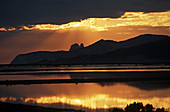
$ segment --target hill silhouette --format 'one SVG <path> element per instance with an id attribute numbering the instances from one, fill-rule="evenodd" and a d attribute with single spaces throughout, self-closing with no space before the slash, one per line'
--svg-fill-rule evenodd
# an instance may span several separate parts
<path id="1" fill-rule="evenodd" d="M 164 62 L 170 62 L 170 54 L 168 51 L 170 48 L 170 40 L 169 36 L 162 35 L 158 35 L 144 34 L 146 35 L 141 35 L 134 38 L 129 39 L 129 40 L 118 42 L 111 40 L 104 40 L 102 39 L 86 47 L 82 44 L 80 46 L 77 44 L 73 44 L 70 49 L 70 51 L 60 51 L 54 52 L 42 51 L 24 54 L 21 54 L 15 57 L 11 64 L 88 64 L 93 63 L 91 64 L 106 63 L 143 63 Z"/>

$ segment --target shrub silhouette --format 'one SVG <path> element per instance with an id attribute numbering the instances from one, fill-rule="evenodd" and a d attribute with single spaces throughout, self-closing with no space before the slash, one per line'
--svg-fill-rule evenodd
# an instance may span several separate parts
<path id="1" fill-rule="evenodd" d="M 134 102 L 134 103 L 126 106 L 125 111 L 126 112 L 142 112 L 143 109 L 144 111 L 144 107 L 142 103 L 138 103 Z"/>
<path id="2" fill-rule="evenodd" d="M 156 112 L 166 112 L 164 108 L 158 108 L 157 107 Z"/>
<path id="3" fill-rule="evenodd" d="M 109 109 L 109 112 L 124 112 L 124 110 L 120 108 L 113 108 Z"/>
<path id="4" fill-rule="evenodd" d="M 142 103 L 138 103 L 134 102 L 135 103 L 126 106 L 124 110 L 120 108 L 113 108 L 109 109 L 109 112 L 166 112 L 168 112 L 164 110 L 166 109 L 162 108 L 157 108 L 156 111 L 154 111 L 154 108 L 152 104 L 148 104 L 144 106 L 143 105 Z"/>
<path id="5" fill-rule="evenodd" d="M 146 112 L 153 112 L 153 108 L 152 104 L 147 104 L 145 107 Z"/>

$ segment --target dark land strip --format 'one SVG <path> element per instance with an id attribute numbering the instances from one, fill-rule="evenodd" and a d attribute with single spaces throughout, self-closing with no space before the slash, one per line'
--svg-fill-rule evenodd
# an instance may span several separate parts
<path id="1" fill-rule="evenodd" d="M 52 108 L 48 107 L 35 106 L 31 105 L 19 104 L 14 104 L 10 103 L 0 102 L 0 111 L 3 112 L 85 112 L 81 110 L 67 109 Z"/>
<path id="2" fill-rule="evenodd" d="M 54 79 L 38 80 L 12 80 L 0 81 L 0 85 L 24 85 L 39 84 L 52 84 L 67 83 L 77 83 L 75 84 L 82 83 L 94 83 L 109 82 L 114 82 L 112 83 L 116 82 L 114 83 L 119 82 L 126 82 L 141 81 L 170 81 L 170 78 L 106 78 L 102 79 Z"/>

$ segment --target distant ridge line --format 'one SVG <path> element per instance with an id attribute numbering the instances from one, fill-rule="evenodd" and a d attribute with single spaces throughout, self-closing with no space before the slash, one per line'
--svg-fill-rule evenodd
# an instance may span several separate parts
<path id="1" fill-rule="evenodd" d="M 104 40 L 102 39 L 88 46 L 84 47 L 83 43 L 80 45 L 76 43 L 72 45 L 71 46 L 69 51 L 55 51 L 57 52 L 43 51 L 33 52 L 25 54 L 20 54 L 15 57 L 12 61 L 11 64 L 89 64 L 110 63 L 153 63 L 170 62 L 170 54 L 168 50 L 170 49 L 170 40 L 169 36 L 163 35 L 143 34 L 145 35 L 140 35 L 136 37 L 123 41 L 118 42 L 111 40 Z"/>

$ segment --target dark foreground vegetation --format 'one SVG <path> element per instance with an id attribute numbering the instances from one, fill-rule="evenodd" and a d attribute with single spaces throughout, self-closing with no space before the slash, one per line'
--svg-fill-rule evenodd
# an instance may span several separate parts
<path id="1" fill-rule="evenodd" d="M 29 105 L 18 104 L 14 104 L 2 102 L 0 102 L 0 112 L 85 112 L 81 110 L 67 109 L 52 108 L 46 107 L 35 106 Z M 108 109 L 108 112 L 168 112 L 168 111 L 164 109 L 166 108 L 161 107 L 163 108 L 154 108 L 152 104 L 148 104 L 144 106 L 142 103 L 138 103 L 134 102 L 133 104 L 127 105 L 124 109 L 118 108 L 112 108 Z"/>
<path id="2" fill-rule="evenodd" d="M 18 104 L 14 104 L 8 103 L 0 102 L 0 112 L 84 112 L 80 110 L 66 109 L 51 108 L 45 107 L 36 106 L 28 105 Z"/>
<path id="3" fill-rule="evenodd" d="M 162 107 L 163 108 L 154 108 L 152 104 L 148 104 L 144 106 L 143 105 L 142 103 L 138 103 L 134 102 L 135 103 L 126 106 L 124 110 L 120 108 L 115 108 L 109 109 L 109 112 L 169 112 L 167 111 Z"/>

